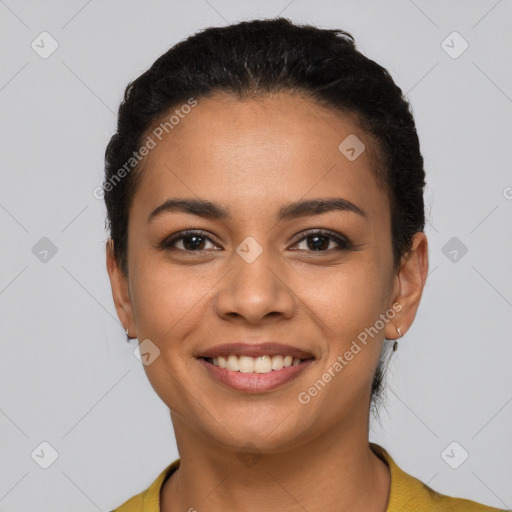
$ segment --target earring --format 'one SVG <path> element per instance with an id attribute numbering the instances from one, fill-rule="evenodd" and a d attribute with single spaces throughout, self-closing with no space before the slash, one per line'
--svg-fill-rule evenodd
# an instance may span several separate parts
<path id="1" fill-rule="evenodd" d="M 393 346 L 393 351 L 396 351 L 398 348 L 398 342 L 399 341 L 395 340 Z M 402 337 L 402 334 L 399 328 L 397 327 L 396 329 L 399 335 L 399 338 Z"/>

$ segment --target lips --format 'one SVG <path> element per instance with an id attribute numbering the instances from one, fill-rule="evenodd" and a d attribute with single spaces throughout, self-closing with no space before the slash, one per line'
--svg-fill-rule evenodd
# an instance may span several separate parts
<path id="1" fill-rule="evenodd" d="M 196 356 L 201 365 L 207 370 L 207 374 L 214 379 L 233 389 L 251 393 L 255 393 L 273 390 L 297 378 L 315 359 L 312 353 L 290 345 L 272 342 L 255 344 L 243 343 L 233 343 L 216 346 L 201 352 Z M 254 367 L 247 367 L 250 358 L 257 361 Z M 273 360 L 272 369 L 268 367 L 268 360 Z M 239 362 L 243 362 L 243 368 L 237 366 Z M 288 360 L 287 364 L 283 365 L 283 358 Z M 293 365 L 289 365 L 289 359 L 293 359 Z M 225 359 L 227 364 L 218 364 Z M 234 360 L 232 367 L 229 360 Z"/>
<path id="2" fill-rule="evenodd" d="M 219 345 L 201 352 L 197 357 L 205 359 L 209 358 L 212 359 L 221 356 L 226 358 L 231 355 L 252 357 L 273 356 L 279 355 L 286 356 L 291 356 L 295 359 L 300 359 L 302 360 L 314 358 L 313 354 L 297 347 L 275 342 L 267 342 L 258 344 L 240 343 L 234 343 Z"/>

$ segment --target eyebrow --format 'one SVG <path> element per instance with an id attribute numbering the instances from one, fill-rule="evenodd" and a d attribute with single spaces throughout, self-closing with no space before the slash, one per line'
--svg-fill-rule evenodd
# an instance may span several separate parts
<path id="1" fill-rule="evenodd" d="M 310 215 L 316 215 L 332 211 L 347 211 L 355 213 L 363 217 L 367 218 L 367 214 L 363 209 L 346 199 L 337 197 L 328 197 L 306 200 L 302 200 L 282 206 L 279 210 L 277 216 L 279 221 L 287 220 Z M 148 217 L 147 222 L 149 223 L 162 214 L 166 212 L 178 212 L 187 213 L 207 218 L 224 220 L 232 218 L 229 209 L 207 200 L 199 199 L 168 199 L 163 203 L 152 211 Z"/>

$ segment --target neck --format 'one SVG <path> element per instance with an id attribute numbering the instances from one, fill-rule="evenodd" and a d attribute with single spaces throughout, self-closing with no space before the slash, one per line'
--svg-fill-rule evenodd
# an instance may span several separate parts
<path id="1" fill-rule="evenodd" d="M 231 510 L 243 510 L 249 512 L 259 512 L 263 510 L 280 510 L 284 512 L 321 510 L 325 512 L 346 511 L 385 512 L 389 498 L 390 474 L 388 466 L 371 451 L 368 440 L 368 433 L 354 428 L 344 432 L 337 426 L 309 443 L 278 453 L 253 454 L 252 459 L 237 452 L 214 446 L 173 418 L 180 458 L 180 467 L 164 485 L 161 491 L 161 512 L 175 510 L 208 510 L 212 512 Z"/>

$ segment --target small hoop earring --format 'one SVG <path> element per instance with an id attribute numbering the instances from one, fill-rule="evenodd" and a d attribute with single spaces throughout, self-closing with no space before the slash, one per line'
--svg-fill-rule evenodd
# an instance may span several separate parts
<path id="1" fill-rule="evenodd" d="M 393 352 L 395 352 L 398 348 L 398 342 L 399 341 L 395 340 L 393 346 Z M 399 335 L 399 338 L 402 337 L 402 334 L 399 328 L 397 327 L 396 329 Z"/>

